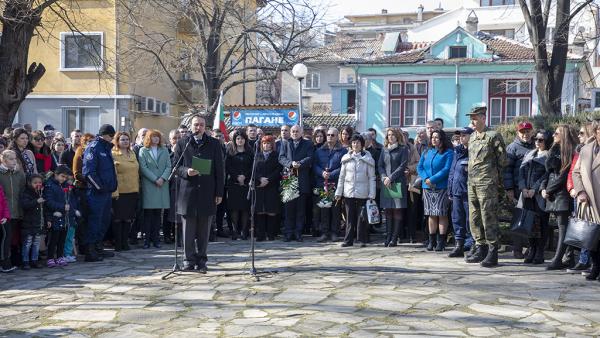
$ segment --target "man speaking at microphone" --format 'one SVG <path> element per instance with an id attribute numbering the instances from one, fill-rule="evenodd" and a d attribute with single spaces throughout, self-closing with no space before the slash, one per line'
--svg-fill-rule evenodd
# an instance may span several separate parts
<path id="1" fill-rule="evenodd" d="M 201 273 L 207 273 L 207 249 L 211 227 L 209 222 L 216 213 L 217 205 L 221 203 L 224 189 L 224 171 L 223 156 L 219 141 L 205 133 L 206 121 L 204 117 L 197 115 L 191 119 L 191 134 L 179 140 L 177 144 L 174 159 L 179 159 L 182 155 L 181 164 L 177 171 L 177 175 L 181 178 L 177 202 L 177 213 L 182 215 L 184 243 L 184 270 L 196 270 Z M 204 173 L 193 168 L 193 162 L 199 159 L 204 162 Z"/>

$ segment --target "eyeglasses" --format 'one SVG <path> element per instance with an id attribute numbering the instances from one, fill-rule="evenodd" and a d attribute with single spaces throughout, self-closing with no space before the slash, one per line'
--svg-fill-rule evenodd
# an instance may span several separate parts
<path id="1" fill-rule="evenodd" d="M 44 138 L 38 137 L 33 138 L 34 141 L 44 141 Z"/>
<path id="2" fill-rule="evenodd" d="M 546 140 L 543 138 L 536 138 L 535 141 L 538 142 L 543 142 Z"/>
<path id="3" fill-rule="evenodd" d="M 334 134 L 327 134 L 328 138 L 329 136 L 334 137 L 338 135 Z"/>

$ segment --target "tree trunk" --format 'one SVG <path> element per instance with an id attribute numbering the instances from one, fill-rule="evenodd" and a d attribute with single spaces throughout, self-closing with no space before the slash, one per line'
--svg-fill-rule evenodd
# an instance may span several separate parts
<path id="1" fill-rule="evenodd" d="M 30 1 L 6 1 L 3 17 L 5 20 L 2 31 L 2 37 L 0 41 L 0 85 L 0 130 L 10 126 L 21 104 L 29 93 L 31 93 L 39 80 L 45 74 L 45 67 L 41 64 L 32 63 L 28 68 L 27 64 L 29 48 L 35 29 L 41 22 L 41 13 L 32 10 Z"/>

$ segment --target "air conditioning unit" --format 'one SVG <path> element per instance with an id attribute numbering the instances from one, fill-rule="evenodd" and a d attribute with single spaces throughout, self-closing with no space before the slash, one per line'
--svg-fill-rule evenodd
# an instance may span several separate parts
<path id="1" fill-rule="evenodd" d="M 143 110 L 143 111 L 148 112 L 154 112 L 155 110 L 155 99 L 152 97 L 146 97 L 145 100 L 145 106 Z"/>

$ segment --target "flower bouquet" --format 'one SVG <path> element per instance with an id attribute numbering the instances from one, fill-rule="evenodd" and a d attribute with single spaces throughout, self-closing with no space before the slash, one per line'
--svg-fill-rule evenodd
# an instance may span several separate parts
<path id="1" fill-rule="evenodd" d="M 283 173 L 281 183 L 280 182 L 281 190 L 281 199 L 283 203 L 289 202 L 299 197 L 300 196 L 298 178 L 296 174 L 290 169 L 285 168 Z"/>
<path id="2" fill-rule="evenodd" d="M 336 187 L 334 183 L 328 182 L 328 180 L 325 180 L 323 188 L 317 189 L 319 201 L 317 203 L 318 208 L 328 208 L 332 207 L 335 197 L 335 193 Z"/>

